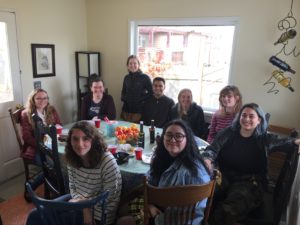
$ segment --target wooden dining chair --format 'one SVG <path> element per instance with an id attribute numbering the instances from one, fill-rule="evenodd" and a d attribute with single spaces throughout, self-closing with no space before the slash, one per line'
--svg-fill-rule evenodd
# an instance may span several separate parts
<path id="1" fill-rule="evenodd" d="M 181 225 L 188 224 L 192 222 L 195 216 L 195 207 L 197 203 L 207 198 L 207 206 L 205 210 L 204 217 L 202 224 L 207 224 L 207 220 L 209 216 L 212 201 L 216 182 L 216 171 L 213 178 L 209 183 L 205 184 L 194 185 L 190 185 L 167 187 L 156 187 L 149 184 L 145 175 L 144 180 L 144 225 L 149 225 L 149 205 L 151 204 L 156 206 L 164 211 L 164 224 Z"/>
<path id="2" fill-rule="evenodd" d="M 45 186 L 45 198 L 51 199 L 62 195 L 66 193 L 65 183 L 64 180 L 63 173 L 60 162 L 57 143 L 57 134 L 55 125 L 48 126 L 44 124 L 40 117 L 33 113 L 32 117 L 35 122 L 35 133 L 34 131 L 36 141 L 37 151 L 39 152 L 41 160 L 42 168 L 44 174 Z"/>
<path id="3" fill-rule="evenodd" d="M 23 162 L 25 175 L 24 190 L 24 196 L 26 200 L 30 200 L 27 197 L 26 192 L 25 183 L 28 182 L 41 174 L 41 167 L 37 164 L 35 160 L 30 159 L 21 157 Z M 20 125 L 21 121 L 21 117 L 22 111 L 25 109 L 22 107 L 20 108 L 19 108 L 14 111 L 10 108 L 8 109 L 12 123 L 16 137 L 18 145 L 20 152 L 21 153 L 23 146 L 23 141 L 21 135 L 21 130 Z"/>
<path id="4" fill-rule="evenodd" d="M 39 225 L 84 225 L 83 221 L 82 212 L 85 209 L 90 209 L 91 213 L 92 219 L 94 219 L 95 206 L 99 205 L 101 209 L 101 223 L 98 225 L 106 225 L 105 205 L 107 198 L 109 194 L 109 191 L 106 191 L 100 194 L 96 197 L 92 199 L 76 202 L 69 202 L 71 195 L 67 194 L 62 196 L 57 199 L 51 200 L 41 198 L 36 195 L 33 191 L 29 183 L 27 183 L 26 186 L 31 196 L 33 202 L 36 207 L 42 223 Z M 32 215 L 29 214 L 26 224 L 34 224 L 30 220 Z"/>

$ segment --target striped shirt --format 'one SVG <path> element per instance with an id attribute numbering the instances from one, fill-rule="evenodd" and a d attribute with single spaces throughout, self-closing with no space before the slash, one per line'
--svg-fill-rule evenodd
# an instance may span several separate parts
<path id="1" fill-rule="evenodd" d="M 90 199 L 94 198 L 103 192 L 107 190 L 109 191 L 109 195 L 106 202 L 106 223 L 111 224 L 115 221 L 116 213 L 119 203 L 122 184 L 121 175 L 119 168 L 114 157 L 110 152 L 105 152 L 102 159 L 97 167 L 93 169 L 80 167 L 81 168 L 76 168 L 68 166 L 69 185 L 70 191 L 72 198 L 83 198 Z M 101 210 L 99 206 L 95 208 L 95 219 L 101 221 Z"/>
<path id="2" fill-rule="evenodd" d="M 213 140 L 218 132 L 227 127 L 230 126 L 235 116 L 235 114 L 223 114 L 221 115 L 217 110 L 213 115 L 211 121 L 209 133 L 207 140 L 207 142 L 212 143 L 213 141 Z"/>

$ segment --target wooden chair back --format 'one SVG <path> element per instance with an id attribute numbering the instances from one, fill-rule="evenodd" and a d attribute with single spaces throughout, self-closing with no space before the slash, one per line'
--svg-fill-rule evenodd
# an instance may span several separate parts
<path id="1" fill-rule="evenodd" d="M 149 204 L 155 205 L 164 211 L 164 224 L 166 225 L 170 224 L 175 225 L 182 225 L 191 223 L 195 216 L 195 208 L 197 203 L 207 198 L 207 205 L 204 216 L 204 220 L 202 224 L 206 224 L 209 214 L 213 197 L 216 179 L 214 175 L 212 180 L 207 184 L 195 185 L 189 185 L 169 187 L 155 187 L 149 184 L 146 177 L 144 177 L 144 208 L 145 212 L 144 219 L 144 225 L 149 225 Z"/>
<path id="2" fill-rule="evenodd" d="M 57 144 L 57 134 L 55 125 L 49 125 L 51 126 L 44 125 L 42 119 L 35 114 L 33 114 L 33 119 L 35 122 L 35 136 L 37 149 L 40 155 L 42 167 L 44 175 L 45 183 L 45 197 L 49 199 L 51 198 L 60 196 L 66 193 L 66 190 L 63 175 L 62 168 L 61 168 L 59 156 Z"/>
<path id="3" fill-rule="evenodd" d="M 33 180 L 40 179 L 42 176 L 41 172 L 40 167 L 36 161 L 31 159 L 26 158 L 22 158 L 24 167 L 25 179 L 25 183 L 31 180 Z M 11 108 L 8 109 L 12 123 L 16 137 L 18 144 L 20 152 L 22 151 L 23 144 L 23 140 L 21 134 L 21 126 L 20 128 L 21 121 L 21 117 L 22 111 L 25 109 L 22 107 L 18 109 L 17 108 L 14 112 Z M 24 193 L 24 198 L 28 201 L 29 201 L 25 188 Z"/>
<path id="4" fill-rule="evenodd" d="M 31 196 L 33 202 L 36 207 L 41 219 L 42 223 L 41 225 L 74 225 L 83 224 L 82 211 L 85 209 L 90 209 L 93 220 L 94 218 L 95 205 L 99 205 L 101 209 L 101 223 L 98 225 L 106 225 L 105 205 L 107 198 L 109 194 L 109 191 L 105 191 L 98 196 L 92 199 L 83 201 L 75 202 L 67 202 L 71 198 L 70 194 L 62 196 L 58 199 L 52 200 L 48 200 L 38 197 L 33 191 L 29 183 L 27 183 L 26 186 Z"/>
<path id="5" fill-rule="evenodd" d="M 23 144 L 23 143 L 20 132 L 21 115 L 24 108 L 17 109 L 14 111 L 10 108 L 8 109 L 13 126 L 14 130 L 18 143 L 21 152 Z"/>

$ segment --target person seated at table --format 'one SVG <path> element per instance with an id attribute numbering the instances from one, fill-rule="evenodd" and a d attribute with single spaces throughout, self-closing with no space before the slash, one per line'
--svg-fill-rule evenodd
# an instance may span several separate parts
<path id="1" fill-rule="evenodd" d="M 263 190 L 266 184 L 267 166 L 267 157 L 270 152 L 281 149 L 293 151 L 295 146 L 300 144 L 300 139 L 288 138 L 279 138 L 276 134 L 267 133 L 267 122 L 265 118 L 265 114 L 257 104 L 250 103 L 243 106 L 231 126 L 224 129 L 217 134 L 212 144 L 208 146 L 203 154 L 204 159 L 208 167 L 212 170 L 212 164 L 217 163 L 222 174 L 222 181 L 221 186 L 217 186 L 215 193 L 215 198 L 213 202 L 213 209 L 210 215 L 209 224 L 218 225 L 233 225 L 238 221 L 245 218 L 249 212 L 257 207 L 262 203 L 263 197 Z"/>
<path id="2" fill-rule="evenodd" d="M 153 91 L 152 90 L 152 85 L 149 76 L 143 73 L 140 68 L 140 62 L 136 55 L 130 55 L 127 60 L 127 68 L 129 73 L 124 77 L 122 90 L 121 95 L 121 99 L 123 102 L 121 117 L 123 120 L 136 123 L 140 123 L 139 122 L 141 118 L 142 108 L 145 100 L 151 96 Z"/>
<path id="3" fill-rule="evenodd" d="M 149 178 L 149 183 L 154 186 L 163 187 L 208 183 L 210 180 L 209 172 L 205 165 L 204 161 L 198 149 L 191 130 L 182 120 L 173 120 L 166 124 L 162 133 L 162 137 L 159 141 L 150 165 Z M 133 205 L 137 203 L 143 202 L 141 199 L 137 200 L 135 199 L 132 204 L 134 208 L 133 210 L 131 204 L 129 204 L 129 210 L 131 216 L 120 218 L 117 225 L 126 224 L 142 224 L 140 212 L 142 208 L 143 204 Z M 201 224 L 204 216 L 204 212 L 206 205 L 206 199 L 197 204 L 195 214 L 196 214 L 192 224 Z M 150 211 L 152 217 L 157 217 L 155 219 L 158 224 L 164 224 L 162 212 L 154 206 L 151 206 Z"/>
<path id="4" fill-rule="evenodd" d="M 143 107 L 142 114 L 142 119 L 140 119 L 144 121 L 144 124 L 149 126 L 151 124 L 151 120 L 154 120 L 154 126 L 161 128 L 170 120 L 169 117 L 169 112 L 172 107 L 175 103 L 174 103 L 173 99 L 170 98 L 164 95 L 165 85 L 165 79 L 160 77 L 155 77 L 157 78 L 154 78 L 152 86 L 153 90 L 153 95 L 146 100 Z"/>
<path id="5" fill-rule="evenodd" d="M 33 113 L 37 114 L 42 120 L 44 124 L 48 125 L 55 124 L 61 124 L 59 116 L 54 106 L 50 105 L 49 100 L 48 93 L 43 89 L 36 89 L 29 94 L 25 108 L 22 112 L 21 117 L 21 123 L 20 121 L 23 142 L 24 142 L 21 154 L 21 157 L 29 159 L 34 160 L 40 164 L 40 158 L 36 151 L 36 141 L 34 135 L 35 124 L 32 118 Z"/>
<path id="6" fill-rule="evenodd" d="M 86 121 L 81 121 L 74 124 L 70 130 L 68 136 L 68 138 L 65 150 L 65 158 L 67 163 L 70 193 L 72 197 L 71 202 L 76 202 L 93 198 L 97 196 L 104 191 L 109 190 L 109 195 L 106 202 L 106 224 L 113 224 L 116 218 L 116 213 L 119 203 L 122 183 L 120 170 L 115 159 L 111 153 L 107 151 L 107 147 L 102 136 L 95 127 Z M 101 220 L 101 212 L 98 210 L 101 208 L 96 206 L 95 215 L 97 225 Z M 84 212 L 84 219 L 87 224 L 92 224 L 90 220 L 90 215 L 86 212 Z"/>
<path id="7" fill-rule="evenodd" d="M 105 89 L 103 80 L 99 77 L 99 76 L 95 75 L 91 77 L 90 84 L 90 88 L 91 92 L 84 96 L 81 105 L 81 120 L 83 120 L 104 119 L 104 117 L 106 117 L 111 120 L 117 119 L 116 118 L 116 110 L 113 98 L 112 96 L 105 93 Z"/>
<path id="8" fill-rule="evenodd" d="M 215 136 L 218 132 L 231 124 L 234 118 L 239 111 L 242 105 L 242 96 L 239 90 L 236 86 L 231 85 L 227 85 L 220 91 L 219 98 L 219 102 L 220 108 L 213 115 L 211 120 L 207 142 L 212 143 L 213 140 Z"/>
<path id="9" fill-rule="evenodd" d="M 192 93 L 190 89 L 183 89 L 179 92 L 178 97 L 178 103 L 173 106 L 170 112 L 170 119 L 181 119 L 185 121 L 189 125 L 193 132 L 195 136 L 197 136 L 204 139 L 205 133 L 206 133 L 205 128 L 204 113 L 201 107 L 194 102 L 193 101 L 192 97 Z"/>

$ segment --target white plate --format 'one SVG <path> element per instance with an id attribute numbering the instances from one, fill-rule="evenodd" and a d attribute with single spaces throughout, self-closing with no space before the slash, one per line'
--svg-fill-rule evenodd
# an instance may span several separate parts
<path id="1" fill-rule="evenodd" d="M 69 131 L 69 129 L 63 129 L 62 131 L 62 135 L 68 135 Z"/>
<path id="2" fill-rule="evenodd" d="M 146 153 L 148 154 L 143 154 L 142 157 L 142 161 L 147 164 L 150 164 L 151 163 L 152 153 Z"/>
<path id="3" fill-rule="evenodd" d="M 131 156 L 135 155 L 134 154 L 134 151 L 131 151 L 131 145 L 129 144 L 119 144 L 118 147 L 118 151 L 122 152 L 126 152 L 127 153 Z"/>

